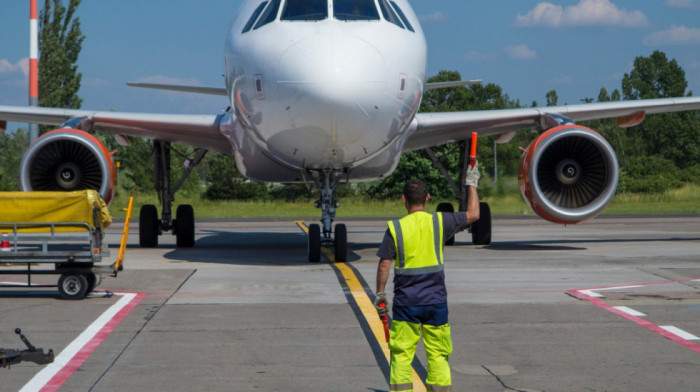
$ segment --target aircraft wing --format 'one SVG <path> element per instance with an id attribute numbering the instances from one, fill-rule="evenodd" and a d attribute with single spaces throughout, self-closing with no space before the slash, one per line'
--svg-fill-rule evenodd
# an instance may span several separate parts
<path id="1" fill-rule="evenodd" d="M 409 137 L 404 146 L 403 151 L 413 151 L 453 141 L 468 139 L 472 132 L 478 132 L 480 136 L 494 135 L 528 129 L 542 128 L 546 129 L 552 126 L 557 117 L 563 116 L 576 122 L 590 120 L 608 118 L 617 118 L 620 126 L 625 127 L 638 125 L 647 114 L 694 110 L 700 110 L 700 97 L 688 97 L 686 98 L 673 98 L 614 102 L 538 108 L 432 113 L 417 113 L 414 120 L 415 131 Z"/>
<path id="2" fill-rule="evenodd" d="M 34 123 L 58 126 L 66 125 L 70 127 L 79 127 L 84 130 L 97 129 L 120 135 L 148 138 L 186 144 L 227 153 L 231 153 L 231 143 L 219 132 L 219 123 L 229 114 L 209 115 L 191 115 L 117 112 L 62 109 L 33 107 L 0 106 L 0 120 L 27 123 Z"/>

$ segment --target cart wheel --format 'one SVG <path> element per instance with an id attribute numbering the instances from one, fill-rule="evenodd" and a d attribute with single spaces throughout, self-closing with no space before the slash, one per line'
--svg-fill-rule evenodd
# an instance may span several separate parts
<path id="1" fill-rule="evenodd" d="M 76 300 L 84 298 L 87 293 L 88 287 L 88 281 L 85 275 L 81 273 L 69 273 L 61 275 L 58 281 L 58 291 L 63 299 L 72 300 Z"/>
<path id="2" fill-rule="evenodd" d="M 85 275 L 87 282 L 87 288 L 86 295 L 92 292 L 96 286 L 97 282 L 97 278 L 95 274 L 96 273 L 91 272 L 86 274 Z"/>

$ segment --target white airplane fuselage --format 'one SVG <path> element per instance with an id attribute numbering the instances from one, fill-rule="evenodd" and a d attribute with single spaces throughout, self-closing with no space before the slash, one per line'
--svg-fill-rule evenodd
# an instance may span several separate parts
<path id="1" fill-rule="evenodd" d="M 227 40 L 225 61 L 227 89 L 236 117 L 224 131 L 234 145 L 239 169 L 250 178 L 263 181 L 293 182 L 301 180 L 300 173 L 310 170 L 344 170 L 353 181 L 379 178 L 392 172 L 399 160 L 403 142 L 420 104 L 425 82 L 427 55 L 426 41 L 417 18 L 405 0 L 396 0 L 415 31 L 400 27 L 382 18 L 375 21 L 345 21 L 334 18 L 333 0 L 328 1 L 328 17 L 318 21 L 280 21 L 284 1 L 274 22 L 243 32 L 253 13 L 264 0 L 251 0 L 244 3 L 232 24 Z M 269 170 L 278 164 L 281 170 Z"/>

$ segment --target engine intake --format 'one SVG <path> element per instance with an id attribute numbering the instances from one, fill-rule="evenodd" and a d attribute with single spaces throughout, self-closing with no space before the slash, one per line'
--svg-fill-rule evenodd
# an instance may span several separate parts
<path id="1" fill-rule="evenodd" d="M 83 131 L 72 129 L 58 129 L 45 134 L 33 142 L 24 154 L 20 167 L 20 184 L 23 191 L 71 191 L 89 189 L 96 190 L 108 205 L 111 201 L 116 183 L 116 170 L 112 156 L 98 139 Z"/>
<path id="2" fill-rule="evenodd" d="M 525 151 L 521 159 L 519 169 L 519 180 L 521 192 L 527 203 L 540 217 L 556 223 L 569 224 L 577 223 L 593 218 L 605 209 L 614 196 L 618 180 L 618 163 L 613 149 L 601 135 L 591 129 L 577 125 L 566 125 L 553 128 L 545 132 L 535 139 Z"/>

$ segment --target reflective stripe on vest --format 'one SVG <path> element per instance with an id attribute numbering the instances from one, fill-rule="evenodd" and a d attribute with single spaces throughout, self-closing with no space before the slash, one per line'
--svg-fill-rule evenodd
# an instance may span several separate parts
<path id="1" fill-rule="evenodd" d="M 438 213 L 432 215 L 418 211 L 399 220 L 389 221 L 388 226 L 393 237 L 397 253 L 397 262 L 395 268 L 395 275 L 416 275 L 439 272 L 444 270 L 442 240 L 443 236 L 442 229 L 442 215 Z M 420 237 L 421 231 L 426 231 L 432 238 L 430 246 L 424 239 L 418 244 L 411 243 L 407 246 L 406 240 L 417 242 Z"/>

